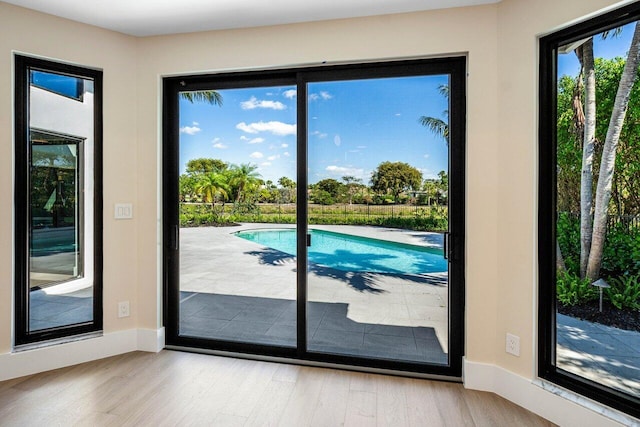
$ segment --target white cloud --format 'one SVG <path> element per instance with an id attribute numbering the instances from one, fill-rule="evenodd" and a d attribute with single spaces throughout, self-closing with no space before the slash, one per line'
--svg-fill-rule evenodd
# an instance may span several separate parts
<path id="1" fill-rule="evenodd" d="M 199 126 L 199 122 L 194 121 L 193 123 L 192 121 L 193 126 Z"/>
<path id="2" fill-rule="evenodd" d="M 276 121 L 265 122 L 261 121 L 248 124 L 244 123 L 246 122 L 237 123 L 236 128 L 243 131 L 247 133 L 254 134 L 261 132 L 270 132 L 275 135 L 281 136 L 292 135 L 296 134 L 296 124 L 287 124 L 282 122 Z"/>
<path id="3" fill-rule="evenodd" d="M 368 146 L 360 145 L 355 148 L 362 149 L 366 149 L 367 147 Z"/>
<path id="4" fill-rule="evenodd" d="M 340 135 L 335 135 L 334 138 L 334 144 L 339 147 L 341 144 L 341 139 Z"/>
<path id="5" fill-rule="evenodd" d="M 260 152 L 256 152 L 258 151 L 251 153 L 249 157 L 255 159 L 259 159 L 264 157 L 264 155 Z"/>
<path id="6" fill-rule="evenodd" d="M 333 98 L 333 96 L 329 93 L 325 91 L 321 91 L 320 93 L 312 93 L 308 96 L 311 101 L 315 101 L 320 99 L 324 100 L 328 100 Z"/>
<path id="7" fill-rule="evenodd" d="M 315 131 L 310 134 L 313 136 L 315 136 L 319 138 L 324 138 L 328 136 L 326 133 L 323 133 L 319 131 Z"/>
<path id="8" fill-rule="evenodd" d="M 247 136 L 243 135 L 241 137 L 240 135 L 240 140 L 247 141 L 250 139 Z"/>
<path id="9" fill-rule="evenodd" d="M 281 148 L 287 148 L 289 145 L 285 143 L 282 143 L 281 146 Z"/>
<path id="10" fill-rule="evenodd" d="M 270 161 L 276 160 L 276 159 L 280 158 L 280 155 L 271 155 L 273 156 L 269 156 L 267 159 Z"/>
<path id="11" fill-rule="evenodd" d="M 347 176 L 345 175 L 355 176 L 356 178 L 365 179 L 365 173 L 364 169 L 351 167 L 344 167 L 335 165 L 327 166 L 325 170 L 330 174 L 336 176 Z"/>
<path id="12" fill-rule="evenodd" d="M 265 139 L 260 137 L 256 137 L 258 138 L 254 138 L 248 141 L 249 144 L 259 144 L 265 141 Z"/>
<path id="13" fill-rule="evenodd" d="M 221 149 L 225 149 L 229 147 L 220 142 L 217 143 L 213 144 L 213 147 L 216 148 Z"/>
<path id="14" fill-rule="evenodd" d="M 259 164 L 261 165 L 259 166 L 271 166 L 271 162 L 263 162 Z"/>
<path id="15" fill-rule="evenodd" d="M 425 154 L 423 157 L 427 159 L 431 156 L 429 154 Z"/>
<path id="16" fill-rule="evenodd" d="M 241 108 L 244 110 L 252 110 L 257 108 L 261 108 L 277 110 L 282 110 L 287 109 L 285 105 L 278 101 L 264 100 L 259 100 L 253 96 L 247 101 L 241 102 Z"/>
<path id="17" fill-rule="evenodd" d="M 185 126 L 180 128 L 179 131 L 181 133 L 185 133 L 189 135 L 194 135 L 202 130 L 196 125 L 192 126 Z"/>
<path id="18" fill-rule="evenodd" d="M 289 152 L 285 152 L 284 151 L 283 156 L 288 157 L 290 156 L 290 153 Z"/>
<path id="19" fill-rule="evenodd" d="M 287 90 L 283 92 L 283 96 L 286 98 L 291 99 L 295 98 L 297 95 L 297 90 L 293 89 L 289 90 Z"/>

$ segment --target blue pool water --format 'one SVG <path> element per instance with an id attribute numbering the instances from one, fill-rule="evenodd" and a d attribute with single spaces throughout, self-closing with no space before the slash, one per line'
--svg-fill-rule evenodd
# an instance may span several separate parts
<path id="1" fill-rule="evenodd" d="M 444 258 L 442 250 L 392 242 L 339 233 L 320 230 L 311 230 L 311 245 L 308 249 L 309 260 L 313 263 L 345 271 L 389 273 L 408 273 L 412 274 L 442 272 L 447 271 L 447 262 Z M 237 236 L 294 256 L 296 255 L 296 229 L 262 229 L 236 232 Z"/>

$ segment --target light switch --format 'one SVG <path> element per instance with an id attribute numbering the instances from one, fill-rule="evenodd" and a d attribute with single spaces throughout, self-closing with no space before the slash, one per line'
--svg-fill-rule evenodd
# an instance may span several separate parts
<path id="1" fill-rule="evenodd" d="M 132 204 L 130 203 L 117 203 L 116 205 L 115 203 L 114 218 L 117 219 L 132 219 L 133 217 L 133 211 Z"/>

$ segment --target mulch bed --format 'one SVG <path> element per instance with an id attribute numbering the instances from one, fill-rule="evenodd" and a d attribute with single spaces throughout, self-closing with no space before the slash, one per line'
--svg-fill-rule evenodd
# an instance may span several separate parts
<path id="1" fill-rule="evenodd" d="M 573 306 L 566 306 L 558 305 L 558 312 L 562 314 L 588 321 L 622 329 L 640 332 L 640 311 L 619 310 L 611 305 L 611 303 L 604 301 L 602 314 L 599 310 L 599 301 L 593 301 L 585 304 Z"/>

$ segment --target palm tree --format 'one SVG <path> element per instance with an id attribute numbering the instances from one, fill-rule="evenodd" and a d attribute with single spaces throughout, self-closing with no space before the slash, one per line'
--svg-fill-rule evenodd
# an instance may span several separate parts
<path id="1" fill-rule="evenodd" d="M 188 91 L 180 92 L 180 97 L 192 103 L 199 102 L 205 102 L 214 105 L 222 106 L 223 102 L 223 97 L 219 92 L 212 90 L 208 90 L 206 91 Z"/>
<path id="2" fill-rule="evenodd" d="M 218 196 L 222 196 L 223 205 L 224 207 L 224 200 L 228 199 L 229 187 L 226 176 L 222 173 L 210 172 L 202 175 L 197 183 L 195 187 L 196 192 L 202 195 L 203 201 L 212 203 L 212 211 L 215 211 L 215 202 Z"/>
<path id="3" fill-rule="evenodd" d="M 593 198 L 592 194 L 593 178 L 593 165 L 595 150 L 596 134 L 596 88 L 595 65 L 593 53 L 593 36 L 575 50 L 581 64 L 585 97 L 584 112 L 578 116 L 583 117 L 581 125 L 583 129 L 583 148 L 580 199 L 580 273 L 581 278 L 585 278 L 592 237 L 592 216 Z"/>
<path id="4" fill-rule="evenodd" d="M 611 199 L 613 177 L 615 170 L 616 151 L 624 122 L 631 92 L 635 83 L 640 61 L 640 25 L 636 23 L 633 37 L 626 61 L 618 87 L 610 120 L 608 127 L 603 149 L 596 192 L 593 225 L 592 240 L 587 267 L 586 277 L 595 281 L 599 276 L 602 260 L 606 230 L 609 203 Z"/>
<path id="5" fill-rule="evenodd" d="M 229 175 L 230 179 L 229 180 L 230 184 L 236 188 L 236 203 L 241 201 L 245 189 L 256 183 L 260 180 L 261 176 L 257 171 L 257 166 L 250 164 L 242 164 L 238 165 L 231 165 Z"/>
<path id="6" fill-rule="evenodd" d="M 433 117 L 426 116 L 422 116 L 419 118 L 419 122 L 437 136 L 438 136 L 446 140 L 447 146 L 449 143 L 449 131 L 448 118 L 449 112 L 447 108 L 443 113 L 445 120 Z M 438 92 L 448 100 L 449 98 L 449 85 L 447 84 L 439 85 Z"/>

